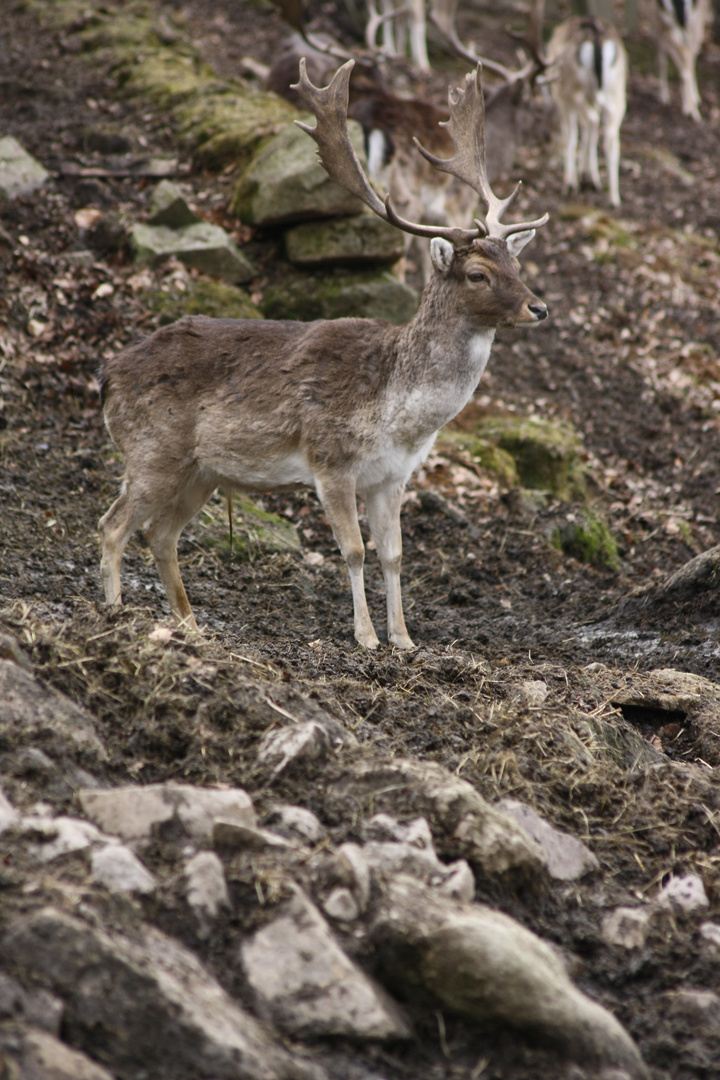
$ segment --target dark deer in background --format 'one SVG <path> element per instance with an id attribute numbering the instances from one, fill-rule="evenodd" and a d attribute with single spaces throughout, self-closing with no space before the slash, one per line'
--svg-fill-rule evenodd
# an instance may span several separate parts
<path id="1" fill-rule="evenodd" d="M 104 591 L 109 604 L 121 603 L 120 567 L 125 544 L 136 529 L 144 530 L 174 614 L 190 628 L 196 625 L 179 572 L 176 540 L 216 488 L 254 492 L 310 486 L 316 489 L 349 570 L 353 596 L 355 637 L 367 649 L 379 645 L 366 602 L 363 578 L 364 547 L 358 522 L 356 496 L 361 492 L 387 587 L 388 640 L 400 649 L 413 648 L 404 620 L 400 587 L 401 545 L 400 508 L 407 479 L 429 453 L 438 430 L 456 415 L 470 399 L 488 361 L 496 327 L 538 323 L 548 315 L 547 307 L 520 281 L 517 255 L 547 218 L 510 224 L 501 221 L 519 189 L 503 200 L 496 197 L 487 179 L 483 135 L 483 100 L 478 71 L 466 77 L 466 87 L 451 92 L 448 131 L 457 150 L 449 161 L 436 158 L 418 144 L 419 151 L 435 166 L 471 186 L 487 205 L 487 213 L 470 228 L 422 226 L 399 218 L 389 198 L 379 198 L 361 168 L 348 135 L 346 121 L 351 61 L 338 70 L 328 88 L 313 87 L 301 62 L 299 86 L 304 103 L 317 117 L 316 128 L 299 125 L 317 142 L 321 160 L 330 178 L 361 198 L 379 216 L 406 231 L 430 238 L 434 273 L 413 320 L 401 328 L 376 319 L 344 319 L 304 323 L 186 317 L 104 362 L 101 379 L 106 424 L 127 463 L 122 493 L 100 522 Z"/>
<path id="2" fill-rule="evenodd" d="M 696 61 L 703 43 L 705 32 L 711 13 L 711 0 L 657 0 L 657 36 L 661 101 L 667 105 L 670 101 L 670 93 L 668 81 L 668 57 L 672 60 L 677 70 L 680 83 L 682 113 L 698 121 L 702 120 L 699 110 L 700 100 L 696 72 Z"/>

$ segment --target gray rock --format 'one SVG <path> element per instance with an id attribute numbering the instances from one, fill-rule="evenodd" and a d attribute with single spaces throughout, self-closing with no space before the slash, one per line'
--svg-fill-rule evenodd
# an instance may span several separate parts
<path id="1" fill-rule="evenodd" d="M 12 136 L 0 137 L 0 201 L 9 200 L 31 193 L 46 182 L 50 174 L 39 162 L 26 152 L 20 143 Z"/>
<path id="2" fill-rule="evenodd" d="M 273 776 L 278 775 L 292 763 L 300 761 L 314 761 L 321 760 L 329 756 L 333 748 L 333 741 L 330 733 L 326 727 L 317 721 L 309 721 L 271 730 L 261 741 L 258 751 L 258 762 L 270 768 Z"/>
<path id="3" fill-rule="evenodd" d="M 106 887 L 111 893 L 130 893 L 151 894 L 155 889 L 156 885 L 154 877 L 130 848 L 122 844 L 110 843 L 91 853 L 91 871 L 93 883 Z"/>
<path id="4" fill-rule="evenodd" d="M 307 274 L 286 278 L 281 286 L 270 287 L 265 290 L 261 306 L 264 317 L 278 319 L 286 318 L 308 321 L 321 318 L 362 317 L 382 318 L 394 324 L 404 324 L 410 320 L 418 308 L 419 298 L 415 291 L 388 272 L 375 270 L 362 272 L 356 269 L 350 273 L 335 269 L 330 276 L 321 277 L 317 274 L 310 278 Z"/>
<path id="5" fill-rule="evenodd" d="M 627 949 L 642 948 L 645 944 L 651 921 L 651 910 L 647 907 L 637 907 L 633 908 L 620 906 L 602 919 L 602 931 L 603 937 L 608 944 L 621 946 Z"/>
<path id="6" fill-rule="evenodd" d="M 409 1029 L 397 1005 L 359 969 L 341 949 L 324 919 L 304 894 L 298 891 L 277 917 L 259 930 L 241 948 L 241 959 L 247 979 L 256 997 L 259 1011 L 290 1033 L 305 1036 L 339 1036 L 368 1039 L 400 1038 L 409 1036 Z"/>
<path id="7" fill-rule="evenodd" d="M 293 124 L 289 124 L 262 148 L 241 177 L 235 196 L 234 210 L 242 220 L 255 225 L 276 225 L 360 213 L 364 208 L 361 201 L 330 180 L 317 157 L 315 141 Z M 347 123 L 350 136 L 359 158 L 365 160 L 362 127 L 352 120 Z"/>
<path id="8" fill-rule="evenodd" d="M 453 846 L 457 855 L 465 857 L 472 864 L 477 863 L 487 875 L 530 880 L 537 878 L 546 864 L 546 857 L 541 847 L 511 818 L 484 800 L 471 784 L 455 776 L 438 764 L 407 759 L 394 759 L 382 763 L 364 760 L 355 761 L 326 793 L 328 811 L 332 813 L 355 812 L 358 805 L 367 805 L 372 801 L 381 813 L 396 813 L 408 804 L 430 817 L 446 835 L 445 844 Z"/>
<path id="9" fill-rule="evenodd" d="M 260 1025 L 231 998 L 187 948 L 153 928 L 141 925 L 132 937 L 107 933 L 53 908 L 45 908 L 12 923 L 0 947 L 4 960 L 34 977 L 49 983 L 66 1001 L 64 1028 L 68 1038 L 80 1051 L 102 1046 L 104 1059 L 110 1069 L 121 1075 L 206 1076 L 224 1080 L 285 1080 L 318 1077 L 319 1072 L 283 1050 Z"/>
<path id="10" fill-rule="evenodd" d="M 461 902 L 468 903 L 474 899 L 476 885 L 474 875 L 466 860 L 460 860 L 446 867 L 447 873 L 438 888 L 442 894 Z"/>
<path id="11" fill-rule="evenodd" d="M 356 920 L 361 913 L 359 905 L 353 893 L 348 887 L 339 886 L 332 890 L 322 904 L 323 909 L 330 918 L 342 922 L 351 922 Z"/>
<path id="12" fill-rule="evenodd" d="M 22 667 L 11 660 L 0 659 L 0 700 L 2 704 L 2 720 L 5 737 L 14 746 L 28 746 L 41 749 L 52 759 L 70 757 L 94 766 L 106 760 L 106 751 L 95 731 L 91 714 L 57 691 L 47 688 Z"/>
<path id="13" fill-rule="evenodd" d="M 680 989 L 669 994 L 668 1012 L 672 1017 L 684 1020 L 694 1028 L 700 1027 L 720 1034 L 720 996 L 712 991 L 697 989 Z"/>
<path id="14" fill-rule="evenodd" d="M 218 817 L 213 823 L 213 845 L 217 848 L 227 848 L 237 850 L 245 849 L 258 851 L 265 850 L 280 850 L 297 849 L 297 844 L 267 829 L 248 825 Z"/>
<path id="15" fill-rule="evenodd" d="M 214 818 L 221 817 L 243 824 L 255 825 L 256 818 L 250 797 L 241 789 L 220 789 L 202 788 L 181 784 L 169 783 L 141 786 L 128 786 L 107 790 L 82 789 L 78 794 L 84 813 L 107 832 L 119 835 L 127 841 L 149 837 L 154 827 L 176 818 L 191 836 L 202 841 L 209 840 L 212 835 Z"/>
<path id="16" fill-rule="evenodd" d="M 0 833 L 17 824 L 20 816 L 0 788 Z"/>
<path id="17" fill-rule="evenodd" d="M 634 1042 L 610 1013 L 580 992 L 572 983 L 560 958 L 550 946 L 507 915 L 476 904 L 461 907 L 411 878 L 399 875 L 389 883 L 371 932 L 386 974 L 409 994 L 413 987 L 431 992 L 442 1005 L 474 1021 L 502 1023 L 534 1037 L 554 1042 L 581 1065 L 618 1067 L 643 1080 L 649 1076 Z"/>
<path id="18" fill-rule="evenodd" d="M 702 879 L 697 874 L 685 874 L 671 877 L 655 899 L 654 906 L 661 911 L 667 911 L 688 916 L 695 915 L 705 911 L 709 908 L 709 902 Z"/>
<path id="19" fill-rule="evenodd" d="M 714 957 L 720 957 L 720 924 L 708 921 L 701 924 L 698 931 L 707 947 L 707 952 Z"/>
<path id="20" fill-rule="evenodd" d="M 307 223 L 296 226 L 285 234 L 286 253 L 289 260 L 296 265 L 308 267 L 396 262 L 404 254 L 404 240 L 402 232 L 370 212 L 329 221 Z"/>
<path id="21" fill-rule="evenodd" d="M 104 1068 L 83 1053 L 72 1048 L 45 1030 L 36 1029 L 4 1024 L 0 1026 L 0 1056 L 6 1067 L 12 1062 L 6 1072 L 3 1068 L 3 1075 L 13 1080 L 82 1080 L 113 1080 L 112 1075 Z"/>
<path id="22" fill-rule="evenodd" d="M 178 229 L 201 221 L 200 217 L 190 208 L 185 197 L 179 187 L 169 180 L 165 179 L 158 184 L 153 193 L 147 222 L 152 225 L 161 225 L 173 229 Z"/>
<path id="23" fill-rule="evenodd" d="M 575 880 L 600 867 L 595 855 L 578 839 L 555 828 L 528 806 L 519 801 L 511 799 L 504 799 L 497 802 L 496 806 L 519 824 L 535 842 L 540 844 L 546 856 L 548 873 L 557 880 Z"/>
<path id="24" fill-rule="evenodd" d="M 85 850 L 102 838 L 101 832 L 89 822 L 64 816 L 55 817 L 27 816 L 22 819 L 21 826 L 22 831 L 29 838 L 28 850 L 33 856 L 44 862 L 49 862 L 61 856 L 77 851 Z"/>
<path id="25" fill-rule="evenodd" d="M 130 231 L 130 239 L 137 262 L 155 267 L 163 263 L 172 256 L 176 257 L 187 266 L 232 283 L 244 283 L 255 277 L 255 270 L 223 229 L 208 222 L 198 222 L 179 229 L 172 229 L 162 225 L 135 224 Z"/>
<path id="26" fill-rule="evenodd" d="M 201 919 L 215 919 L 221 908 L 231 906 L 223 865 L 221 861 L 215 853 L 202 850 L 185 862 L 185 872 L 188 902 Z"/>
<path id="27" fill-rule="evenodd" d="M 63 1009 L 63 1002 L 45 989 L 26 989 L 16 980 L 8 975 L 0 973 L 0 1020 L 15 1020 L 47 1031 L 55 1035 L 59 1035 Z"/>
<path id="28" fill-rule="evenodd" d="M 291 805 L 282 804 L 275 806 L 267 822 L 275 832 L 289 839 L 295 839 L 313 844 L 319 843 L 327 834 L 326 830 L 316 815 L 311 811 L 303 807 Z"/>
<path id="29" fill-rule="evenodd" d="M 358 905 L 360 912 L 365 912 L 369 900 L 371 883 L 370 868 L 366 857 L 364 848 L 352 842 L 347 842 L 339 846 L 335 857 L 336 871 L 341 880 L 349 887 Z"/>

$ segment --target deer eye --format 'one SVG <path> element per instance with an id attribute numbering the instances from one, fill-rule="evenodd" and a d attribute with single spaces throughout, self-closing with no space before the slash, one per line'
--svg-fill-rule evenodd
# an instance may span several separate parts
<path id="1" fill-rule="evenodd" d="M 468 280 L 474 282 L 481 282 L 487 280 L 487 275 L 483 272 L 479 270 L 470 270 L 467 275 Z"/>

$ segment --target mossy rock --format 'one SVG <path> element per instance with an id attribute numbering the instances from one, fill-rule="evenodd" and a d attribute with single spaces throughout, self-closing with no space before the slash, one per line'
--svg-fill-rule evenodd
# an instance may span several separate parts
<path id="1" fill-rule="evenodd" d="M 233 535 L 231 543 L 227 517 L 227 505 L 224 499 L 211 502 L 200 512 L 199 525 L 207 528 L 209 543 L 215 543 L 226 556 L 249 560 L 268 554 L 292 552 L 301 552 L 302 546 L 298 532 L 293 523 L 280 516 L 264 510 L 252 498 L 234 493 L 232 500 Z"/>
<path id="2" fill-rule="evenodd" d="M 566 554 L 598 568 L 615 572 L 619 569 L 620 563 L 617 545 L 605 520 L 591 509 L 584 509 L 573 514 L 570 519 L 555 527 L 551 535 L 551 543 Z"/>
<path id="3" fill-rule="evenodd" d="M 185 315 L 205 315 L 216 318 L 262 318 L 262 315 L 244 291 L 231 285 L 203 278 L 192 280 L 188 290 L 184 292 L 173 290 L 167 291 L 160 289 L 147 294 L 147 306 L 154 312 L 160 315 L 162 324 L 167 324 L 175 321 Z"/>
<path id="4" fill-rule="evenodd" d="M 403 256 L 404 248 L 403 234 L 396 228 L 370 212 L 343 218 L 337 218 L 322 222 L 313 222 L 296 226 L 285 234 L 286 253 L 290 261 L 296 265 L 310 267 L 326 265 L 344 265 L 376 263 L 393 263 Z"/>
<path id="5" fill-rule="evenodd" d="M 267 142 L 298 115 L 294 107 L 274 94 L 259 91 L 237 79 L 222 92 L 205 92 L 182 104 L 176 111 L 179 136 L 194 147 L 195 163 L 201 167 L 217 171 L 229 164 L 237 164 L 243 170 Z"/>
<path id="6" fill-rule="evenodd" d="M 291 319 L 301 321 L 347 317 L 376 317 L 397 324 L 406 323 L 412 318 L 420 303 L 417 293 L 387 272 L 350 273 L 337 270 L 326 276 L 288 275 L 281 283 L 266 289 L 260 308 L 265 317 L 275 319 Z"/>
<path id="7" fill-rule="evenodd" d="M 461 432 L 446 428 L 439 434 L 438 447 L 441 453 L 444 446 L 451 450 L 458 449 L 465 451 L 479 467 L 492 474 L 506 487 L 517 487 L 520 483 L 520 479 L 515 461 L 511 454 L 497 445 L 472 433 Z"/>
<path id="8" fill-rule="evenodd" d="M 474 434 L 507 451 L 514 459 L 521 482 L 524 487 L 549 491 L 558 498 L 565 501 L 587 498 L 584 470 L 581 458 L 583 448 L 581 439 L 577 432 L 568 424 L 530 417 L 509 416 L 505 417 L 491 417 L 481 421 L 474 427 Z"/>

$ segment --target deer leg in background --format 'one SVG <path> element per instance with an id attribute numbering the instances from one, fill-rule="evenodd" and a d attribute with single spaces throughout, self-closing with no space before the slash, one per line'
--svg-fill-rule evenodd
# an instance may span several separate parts
<path id="1" fill-rule="evenodd" d="M 598 159 L 598 148 L 600 121 L 599 113 L 593 109 L 588 111 L 582 126 L 580 141 L 580 178 L 588 177 L 596 190 L 601 190 L 601 184 Z"/>
<path id="2" fill-rule="evenodd" d="M 129 487 L 126 485 L 122 493 L 98 523 L 102 542 L 101 573 L 106 602 L 110 606 L 120 606 L 122 598 L 120 570 L 124 551 L 130 536 L 140 528 L 148 513 L 147 506 L 138 505 L 132 497 Z"/>
<path id="3" fill-rule="evenodd" d="M 701 119 L 699 110 L 700 100 L 700 95 L 697 83 L 697 78 L 694 59 L 688 54 L 684 58 L 684 62 L 679 69 L 682 109 L 683 114 L 691 117 L 697 121 Z"/>
<path id="4" fill-rule="evenodd" d="M 190 629 L 198 629 L 180 574 L 177 553 L 177 543 L 182 530 L 207 501 L 215 487 L 214 483 L 202 482 L 196 475 L 182 486 L 176 498 L 164 506 L 144 528 L 145 536 L 150 547 L 173 614 Z"/>
<path id="5" fill-rule="evenodd" d="M 664 48 L 660 46 L 658 52 L 659 90 L 660 101 L 664 104 L 669 104 L 670 100 L 670 96 L 668 70 L 668 54 Z"/>
<path id="6" fill-rule="evenodd" d="M 609 123 L 606 116 L 604 127 L 604 148 L 611 204 L 616 207 L 620 205 L 619 182 L 620 147 L 620 132 L 619 125 Z"/>
<path id="7" fill-rule="evenodd" d="M 380 559 L 386 587 L 387 603 L 388 641 L 400 649 L 410 649 L 415 647 L 406 628 L 402 605 L 400 573 L 402 556 L 402 538 L 400 522 L 400 511 L 405 485 L 388 488 L 379 488 L 365 494 L 366 509 L 371 533 Z"/>
<path id="8" fill-rule="evenodd" d="M 564 178 L 564 185 L 566 193 L 577 191 L 579 186 L 577 168 L 578 134 L 578 116 L 576 111 L 572 111 L 563 115 L 562 125 L 563 131 L 563 139 L 565 151 Z"/>
<path id="9" fill-rule="evenodd" d="M 363 570 L 365 551 L 357 515 L 355 481 L 349 476 L 316 477 L 316 489 L 348 568 L 352 592 L 354 612 L 354 631 L 356 640 L 367 649 L 376 649 L 379 643 L 368 609 L 365 592 Z"/>

